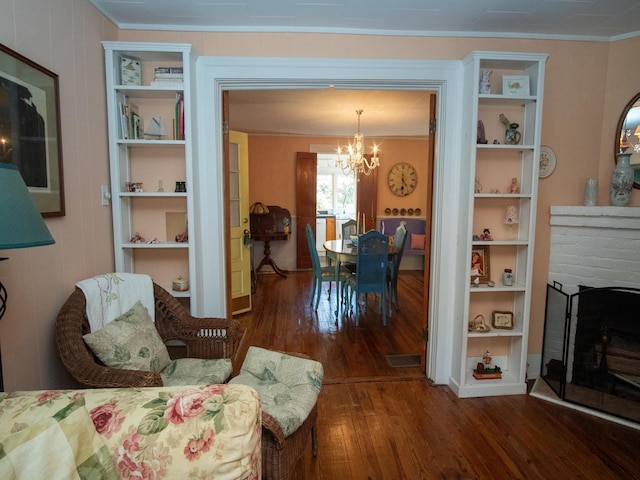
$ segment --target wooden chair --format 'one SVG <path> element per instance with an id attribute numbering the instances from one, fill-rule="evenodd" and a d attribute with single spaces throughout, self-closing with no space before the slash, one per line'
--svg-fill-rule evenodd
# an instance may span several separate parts
<path id="1" fill-rule="evenodd" d="M 397 285 L 398 285 L 398 277 L 400 268 L 400 264 L 404 250 L 407 234 L 406 227 L 401 223 L 397 228 L 393 238 L 394 238 L 393 245 L 396 251 L 396 253 L 390 261 L 387 281 L 389 286 L 390 303 L 395 304 L 396 310 L 399 310 L 399 301 Z"/>
<path id="2" fill-rule="evenodd" d="M 389 264 L 388 253 L 388 237 L 375 230 L 371 230 L 359 237 L 357 248 L 356 271 L 347 279 L 347 285 L 350 291 L 350 304 L 355 292 L 356 312 L 356 326 L 359 325 L 359 299 L 361 294 L 380 293 L 380 306 L 383 316 L 383 325 L 386 326 L 387 310 L 387 293 L 388 289 L 387 276 Z M 388 314 L 391 315 L 391 309 Z"/>
<path id="3" fill-rule="evenodd" d="M 140 387 L 163 386 L 163 382 L 159 373 L 147 371 L 129 370 L 107 367 L 96 358 L 84 341 L 83 335 L 91 332 L 86 311 L 86 298 L 82 290 L 77 287 L 62 307 L 57 317 L 55 328 L 55 339 L 59 356 L 64 366 L 78 382 L 87 387 Z M 183 342 L 186 347 L 186 356 L 190 358 L 212 359 L 227 358 L 234 360 L 241 338 L 241 329 L 238 321 L 216 318 L 199 318 L 189 315 L 176 298 L 154 282 L 155 324 L 162 341 L 177 340 Z"/>
<path id="4" fill-rule="evenodd" d="M 340 295 L 341 288 L 342 284 L 350 273 L 341 267 L 337 276 L 335 266 L 329 266 L 321 267 L 318 253 L 316 249 L 315 240 L 312 227 L 308 224 L 305 227 L 312 264 L 314 278 L 313 281 L 313 287 L 311 300 L 312 304 L 315 298 L 315 304 L 314 309 L 317 310 L 319 305 L 323 282 L 336 282 L 336 294 Z M 331 291 L 331 283 L 328 291 L 330 299 Z M 338 297 L 338 302 L 341 300 Z"/>

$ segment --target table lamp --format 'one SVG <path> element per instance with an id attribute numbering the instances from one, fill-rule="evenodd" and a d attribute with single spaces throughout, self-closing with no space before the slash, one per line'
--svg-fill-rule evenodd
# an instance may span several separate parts
<path id="1" fill-rule="evenodd" d="M 0 163 L 0 250 L 36 247 L 55 243 L 16 166 L 11 164 Z M 6 311 L 7 292 L 0 280 L 0 320 Z M 0 390 L 4 390 L 2 379 L 2 368 L 0 355 Z M 6 260 L 6 258 L 0 258 L 0 260 Z"/>

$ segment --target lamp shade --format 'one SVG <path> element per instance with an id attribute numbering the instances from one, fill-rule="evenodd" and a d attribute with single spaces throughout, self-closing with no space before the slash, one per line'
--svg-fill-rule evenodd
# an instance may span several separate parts
<path id="1" fill-rule="evenodd" d="M 0 249 L 14 249 L 32 247 L 54 244 L 55 242 L 29 192 L 25 183 L 16 166 L 11 164 L 0 163 Z"/>

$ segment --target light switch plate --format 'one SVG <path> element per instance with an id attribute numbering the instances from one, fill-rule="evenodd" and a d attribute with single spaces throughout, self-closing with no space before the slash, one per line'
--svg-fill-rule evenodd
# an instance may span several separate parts
<path id="1" fill-rule="evenodd" d="M 108 188 L 108 185 L 101 185 L 101 205 L 106 206 L 110 205 L 110 201 L 111 195 Z"/>

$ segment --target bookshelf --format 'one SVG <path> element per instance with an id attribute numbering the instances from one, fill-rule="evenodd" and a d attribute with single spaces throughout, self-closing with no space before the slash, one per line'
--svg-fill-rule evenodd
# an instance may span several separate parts
<path id="1" fill-rule="evenodd" d="M 194 292 L 195 264 L 193 244 L 194 234 L 194 205 L 192 189 L 192 171 L 193 117 L 191 101 L 195 70 L 195 54 L 190 44 L 125 42 L 104 41 L 103 46 L 105 54 L 109 150 L 115 263 L 116 272 L 146 273 L 176 297 L 182 297 L 189 307 L 195 304 Z M 180 292 L 172 290 L 172 281 L 180 276 L 189 280 L 190 289 Z"/>

